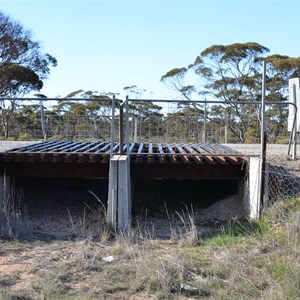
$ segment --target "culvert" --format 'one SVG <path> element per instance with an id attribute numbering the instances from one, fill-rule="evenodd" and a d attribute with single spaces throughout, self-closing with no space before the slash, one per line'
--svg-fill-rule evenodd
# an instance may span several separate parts
<path id="1" fill-rule="evenodd" d="M 100 229 L 106 224 L 105 206 L 107 202 L 107 180 L 102 179 L 62 178 L 45 178 L 17 177 L 15 181 L 15 189 L 18 193 L 23 195 L 21 200 L 22 216 L 28 223 L 28 230 L 27 234 L 28 238 L 47 240 L 57 239 L 60 240 L 66 240 L 74 238 L 99 238 Z"/>
<path id="2" fill-rule="evenodd" d="M 149 194 L 155 190 L 161 192 L 163 197 L 156 197 L 160 203 L 167 202 L 167 206 L 178 201 L 189 204 L 193 202 L 202 208 L 219 200 L 233 195 L 237 189 L 238 183 L 244 177 L 246 161 L 231 149 L 221 145 L 194 145 L 146 144 L 130 143 L 130 175 L 133 184 L 137 189 L 133 189 L 134 209 L 141 186 L 149 185 Z M 47 177 L 50 181 L 54 178 L 63 180 L 81 178 L 85 180 L 92 178 L 101 178 L 107 180 L 109 176 L 109 143 L 51 142 L 41 143 L 14 149 L 1 153 L 0 158 L 0 167 L 2 174 L 11 178 L 18 177 L 38 178 Z M 159 186 L 159 190 L 154 186 L 155 184 Z M 118 144 L 113 147 L 117 150 Z M 118 195 L 124 193 L 119 191 Z"/>

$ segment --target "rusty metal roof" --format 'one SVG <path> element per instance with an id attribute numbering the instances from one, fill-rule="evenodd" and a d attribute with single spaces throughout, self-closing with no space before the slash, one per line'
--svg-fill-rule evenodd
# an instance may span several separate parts
<path id="1" fill-rule="evenodd" d="M 180 163 L 187 164 L 241 164 L 243 160 L 238 152 L 221 144 L 174 144 L 152 143 L 133 143 L 128 144 L 129 149 L 132 162 L 141 163 L 167 163 L 176 164 Z M 111 143 L 103 142 L 73 142 L 47 141 L 12 149 L 5 152 L 1 153 L 0 159 L 7 162 L 66 162 L 70 163 L 75 162 L 81 163 L 84 162 L 95 163 L 99 162 L 108 163 L 111 149 Z M 116 153 L 120 150 L 120 143 L 113 143 L 113 152 Z M 125 144 L 123 149 L 125 154 L 127 153 L 127 145 Z"/>

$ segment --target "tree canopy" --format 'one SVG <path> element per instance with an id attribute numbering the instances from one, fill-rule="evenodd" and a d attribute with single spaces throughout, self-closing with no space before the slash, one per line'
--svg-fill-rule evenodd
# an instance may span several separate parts
<path id="1" fill-rule="evenodd" d="M 50 66 L 56 66 L 57 62 L 55 58 L 49 54 L 43 52 L 39 43 L 33 40 L 29 31 L 24 29 L 22 25 L 12 19 L 0 11 L 0 96 L 17 96 L 21 94 L 25 94 L 35 90 L 39 91 L 43 86 L 43 80 L 46 79 L 50 72 Z"/>
<path id="2" fill-rule="evenodd" d="M 56 66 L 57 62 L 55 58 L 49 54 L 43 52 L 39 43 L 33 40 L 29 31 L 24 29 L 22 25 L 12 19 L 0 11 L 0 92 L 1 120 L 2 126 L 5 132 L 5 138 L 7 138 L 10 119 L 12 114 L 18 105 L 18 101 L 7 99 L 10 97 L 19 97 L 33 91 L 39 91 L 43 86 L 43 81 L 49 75 L 51 66 Z"/>
<path id="3" fill-rule="evenodd" d="M 222 113 L 227 120 L 229 128 L 240 142 L 244 142 L 246 133 L 254 122 L 260 122 L 259 107 L 234 104 L 232 101 L 259 101 L 261 98 L 262 74 L 262 61 L 265 60 L 268 66 L 267 71 L 267 90 L 268 88 L 267 100 L 274 101 L 284 101 L 287 97 L 287 79 L 296 76 L 300 76 L 300 58 L 293 58 L 279 54 L 267 56 L 270 51 L 267 47 L 254 42 L 236 43 L 229 45 L 214 45 L 202 51 L 188 67 L 174 68 L 161 77 L 161 81 L 174 90 L 184 99 L 191 100 L 194 93 L 201 95 L 229 103 L 223 106 Z M 190 85 L 185 82 L 188 72 L 193 72 L 198 79 L 198 85 Z M 282 110 L 278 113 L 283 114 Z"/>

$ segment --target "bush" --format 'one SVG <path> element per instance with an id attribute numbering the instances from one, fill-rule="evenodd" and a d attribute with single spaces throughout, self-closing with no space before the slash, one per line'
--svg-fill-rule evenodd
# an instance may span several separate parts
<path id="1" fill-rule="evenodd" d="M 18 141 L 26 141 L 31 140 L 31 138 L 29 134 L 27 133 L 21 133 L 18 139 Z"/>

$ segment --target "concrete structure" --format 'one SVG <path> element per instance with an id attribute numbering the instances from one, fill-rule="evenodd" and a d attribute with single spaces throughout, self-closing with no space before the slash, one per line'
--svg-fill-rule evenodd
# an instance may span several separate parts
<path id="1" fill-rule="evenodd" d="M 250 219 L 256 219 L 259 217 L 260 207 L 260 177 L 261 163 L 259 159 L 250 157 L 249 166 L 248 168 L 249 170 L 247 181 L 246 179 L 244 183 L 243 202 L 243 209 L 246 215 Z"/>
<path id="2" fill-rule="evenodd" d="M 261 190 L 261 160 L 258 158 L 250 157 L 249 162 L 248 171 L 248 175 L 247 179 L 243 183 L 243 209 L 246 215 L 250 219 L 255 219 L 259 218 L 261 209 L 260 188 Z M 265 173 L 264 175 L 265 177 L 264 192 L 263 198 L 265 205 L 268 201 L 268 173 L 269 175 L 268 168 L 269 168 L 267 164 Z"/>
<path id="3" fill-rule="evenodd" d="M 130 161 L 127 155 L 114 155 L 111 160 L 110 163 L 109 184 L 108 201 L 107 220 L 109 225 L 112 229 L 117 230 L 126 233 L 130 227 L 131 221 L 131 191 L 130 168 Z"/>
<path id="4" fill-rule="evenodd" d="M 261 164 L 259 159 L 251 157 L 249 161 L 248 175 L 244 170 L 248 163 L 248 159 L 240 156 L 232 150 L 222 145 L 182 145 L 142 144 L 132 143 L 126 146 L 130 151 L 124 155 L 116 154 L 109 160 L 111 144 L 102 142 L 87 143 L 73 142 L 44 142 L 10 150 L 0 153 L 0 171 L 7 176 L 2 176 L 0 180 L 0 207 L 9 197 L 11 179 L 15 176 L 28 177 L 105 178 L 109 178 L 107 220 L 110 227 L 114 230 L 125 232 L 130 228 L 131 220 L 131 179 L 147 179 L 212 180 L 240 180 L 244 181 L 243 192 L 243 204 L 246 215 L 251 219 L 259 218 L 260 208 L 260 172 Z M 114 148 L 116 152 L 119 144 L 114 144 Z"/>

